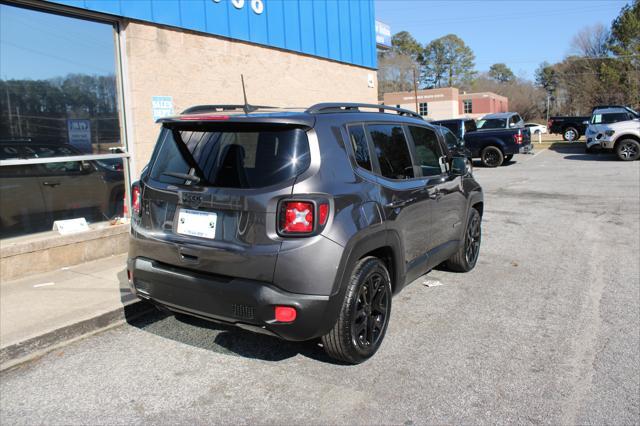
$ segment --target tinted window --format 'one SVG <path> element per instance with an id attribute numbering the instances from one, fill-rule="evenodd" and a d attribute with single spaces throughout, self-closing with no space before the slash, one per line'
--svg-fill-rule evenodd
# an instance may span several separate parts
<path id="1" fill-rule="evenodd" d="M 475 121 L 471 120 L 467 120 L 464 124 L 465 128 L 465 133 L 476 131 L 477 129 Z"/>
<path id="2" fill-rule="evenodd" d="M 442 173 L 440 166 L 440 158 L 442 154 L 435 132 L 428 128 L 411 126 L 409 127 L 415 146 L 417 164 L 421 167 L 423 176 L 429 176 L 438 175 Z"/>
<path id="3" fill-rule="evenodd" d="M 610 113 L 606 114 L 603 114 L 602 119 L 602 123 L 607 124 L 615 123 L 628 120 L 630 119 L 628 114 L 626 113 Z"/>
<path id="4" fill-rule="evenodd" d="M 413 169 L 406 139 L 403 130 L 401 126 L 387 125 L 370 125 L 368 127 L 373 143 L 377 159 L 379 163 L 382 176 L 392 179 L 406 179 L 414 177 Z"/>
<path id="5" fill-rule="evenodd" d="M 455 149 L 459 147 L 459 141 L 457 137 L 454 134 L 447 130 L 446 130 L 442 132 L 446 143 L 449 149 Z"/>
<path id="6" fill-rule="evenodd" d="M 163 130 L 160 137 L 160 147 L 151 171 L 151 178 L 165 183 L 182 184 L 186 182 L 184 178 L 168 175 L 168 173 L 194 174 L 201 179 L 200 185 L 233 188 L 259 188 L 279 183 L 294 177 L 307 169 L 310 163 L 309 147 L 306 133 L 300 129 L 274 131 L 266 130 L 248 132 L 244 131 L 205 131 L 195 128 L 188 130 L 172 131 L 168 129 Z"/>
<path id="7" fill-rule="evenodd" d="M 438 123 L 438 125 L 445 127 L 455 134 L 461 136 L 461 126 L 456 122 L 441 122 L 443 123 Z"/>
<path id="8" fill-rule="evenodd" d="M 367 170 L 371 170 L 371 165 L 369 151 L 364 129 L 363 125 L 357 125 L 355 126 L 349 126 L 349 136 L 355 155 L 356 161 L 359 167 L 361 167 Z"/>

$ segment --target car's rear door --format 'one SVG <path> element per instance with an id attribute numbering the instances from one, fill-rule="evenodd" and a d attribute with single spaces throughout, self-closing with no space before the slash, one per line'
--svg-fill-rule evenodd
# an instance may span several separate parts
<path id="1" fill-rule="evenodd" d="M 368 124 L 366 127 L 372 142 L 374 166 L 375 171 L 379 176 L 378 181 L 380 185 L 380 200 L 383 207 L 387 229 L 397 233 L 403 243 L 403 254 L 408 280 L 413 279 L 425 272 L 424 268 L 428 246 L 427 238 L 429 230 L 431 212 L 429 206 L 431 201 L 427 189 L 427 178 L 423 178 L 412 160 L 411 148 L 406 133 L 406 127 L 398 123 L 381 123 L 379 124 Z"/>
<path id="2" fill-rule="evenodd" d="M 163 129 L 148 173 L 143 178 L 142 215 L 139 228 L 140 235 L 138 255 L 147 256 L 159 262 L 218 275 L 267 281 L 272 281 L 277 256 L 281 243 L 276 233 L 276 213 L 279 199 L 290 194 L 296 177 L 309 167 L 310 159 L 308 139 L 304 128 L 259 126 L 248 127 L 185 124 Z M 196 176 L 190 180 L 182 175 Z"/>

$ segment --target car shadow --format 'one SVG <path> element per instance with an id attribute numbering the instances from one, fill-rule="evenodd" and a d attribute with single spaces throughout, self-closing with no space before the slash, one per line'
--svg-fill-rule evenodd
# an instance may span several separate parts
<path id="1" fill-rule="evenodd" d="M 557 152 L 561 154 L 567 154 L 563 158 L 568 160 L 587 161 L 618 161 L 617 157 L 613 152 L 598 150 L 591 153 L 587 153 L 585 144 L 580 142 L 575 142 L 573 143 L 554 143 L 550 145 L 549 150 Z"/>
<path id="2" fill-rule="evenodd" d="M 234 326 L 210 321 L 182 314 L 174 314 L 147 301 L 142 300 L 132 304 L 131 300 L 136 299 L 129 289 L 126 268 L 117 274 L 120 285 L 120 295 L 124 307 L 125 319 L 129 325 L 145 332 L 180 343 L 217 353 L 267 361 L 280 361 L 300 355 L 322 362 L 338 365 L 347 365 L 329 357 L 321 346 L 318 339 L 310 341 L 298 342 L 285 341 L 273 336 L 247 331 Z"/>
<path id="3" fill-rule="evenodd" d="M 329 357 L 320 345 L 319 340 L 300 342 L 285 341 L 273 336 L 250 332 L 231 325 L 209 321 L 183 314 L 175 314 L 159 309 L 154 310 L 127 320 L 130 325 L 144 331 L 163 338 L 216 353 L 237 356 L 265 361 L 277 362 L 300 355 L 322 362 L 338 365 L 346 365 Z"/>

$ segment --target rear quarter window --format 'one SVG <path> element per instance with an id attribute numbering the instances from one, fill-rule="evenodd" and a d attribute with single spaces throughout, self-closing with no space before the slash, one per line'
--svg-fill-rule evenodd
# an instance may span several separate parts
<path id="1" fill-rule="evenodd" d="M 201 179 L 200 185 L 229 188 L 259 188 L 277 184 L 288 180 L 305 171 L 310 166 L 310 155 L 307 134 L 301 129 L 294 128 L 282 130 L 259 129 L 250 131 L 232 130 L 217 131 L 199 128 L 189 128 L 173 129 L 163 128 L 159 140 L 159 146 L 150 173 L 152 179 L 169 184 L 184 184 L 186 180 L 169 174 L 193 174 Z"/>

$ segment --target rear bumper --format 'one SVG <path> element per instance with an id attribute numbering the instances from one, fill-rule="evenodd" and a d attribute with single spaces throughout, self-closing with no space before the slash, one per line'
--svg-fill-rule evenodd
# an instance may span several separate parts
<path id="1" fill-rule="evenodd" d="M 519 148 L 518 153 L 521 154 L 526 154 L 530 153 L 533 149 L 533 145 L 530 143 L 527 145 L 525 145 Z"/>
<path id="2" fill-rule="evenodd" d="M 263 282 L 201 273 L 160 263 L 141 257 L 128 259 L 128 267 L 132 277 L 130 284 L 132 290 L 137 296 L 174 311 L 188 314 L 214 321 L 237 325 L 242 328 L 277 336 L 286 340 L 300 341 L 312 339 L 325 334 L 333 327 L 341 304 L 338 296 L 324 296 L 289 293 Z M 290 306 L 296 308 L 297 314 L 295 321 L 288 323 L 275 322 L 275 305 Z"/>

